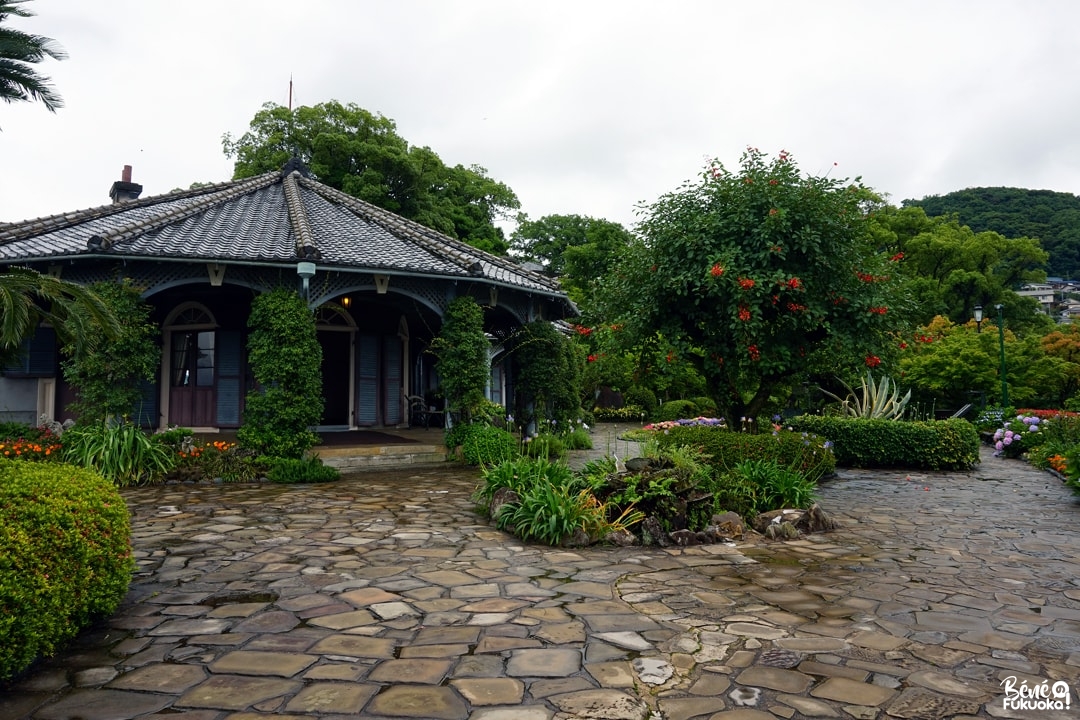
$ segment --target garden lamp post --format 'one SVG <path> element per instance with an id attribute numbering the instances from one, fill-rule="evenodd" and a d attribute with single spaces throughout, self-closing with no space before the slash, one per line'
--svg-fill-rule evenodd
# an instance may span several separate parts
<path id="1" fill-rule="evenodd" d="M 976 323 L 977 329 L 977 333 L 981 333 L 981 324 L 983 320 L 983 307 L 980 305 L 976 305 L 974 308 L 974 319 Z"/>
<path id="2" fill-rule="evenodd" d="M 1006 361 L 1004 337 L 1003 305 L 998 303 L 995 307 L 997 311 L 998 319 L 1000 358 L 1000 367 L 1002 391 L 1002 407 L 1009 407 Z"/>

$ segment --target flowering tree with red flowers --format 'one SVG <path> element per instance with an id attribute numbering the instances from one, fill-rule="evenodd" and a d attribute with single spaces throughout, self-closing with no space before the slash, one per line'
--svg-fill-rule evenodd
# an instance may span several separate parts
<path id="1" fill-rule="evenodd" d="M 906 314 L 895 264 L 903 260 L 880 250 L 869 230 L 867 216 L 879 199 L 858 181 L 802 176 L 791 155 L 784 151 L 772 160 L 756 149 L 747 149 L 737 170 L 731 171 L 716 162 L 709 164 L 698 181 L 690 182 L 647 207 L 638 230 L 642 240 L 627 251 L 623 262 L 609 278 L 604 299 L 608 318 L 625 326 L 625 336 L 643 345 L 660 338 L 674 346 L 680 356 L 694 361 L 708 382 L 711 395 L 728 416 L 758 415 L 770 400 L 783 403 L 791 387 L 810 376 L 877 366 L 895 343 L 890 338 Z"/>

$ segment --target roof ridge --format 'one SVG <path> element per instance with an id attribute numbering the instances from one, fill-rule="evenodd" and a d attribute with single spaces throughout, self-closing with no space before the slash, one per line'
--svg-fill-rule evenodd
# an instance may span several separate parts
<path id="1" fill-rule="evenodd" d="M 310 178 L 301 177 L 299 183 L 327 199 L 345 206 L 354 212 L 397 230 L 409 239 L 425 248 L 446 256 L 455 264 L 472 274 L 482 273 L 482 269 L 475 268 L 478 261 L 484 261 L 503 269 L 517 273 L 561 292 L 559 284 L 545 275 L 537 273 L 507 259 L 494 255 L 462 241 L 455 239 L 417 222 L 398 215 Z"/>
<path id="2" fill-rule="evenodd" d="M 268 173 L 238 181 L 233 181 L 217 192 L 205 193 L 202 199 L 188 206 L 143 220 L 134 220 L 112 231 L 91 235 L 87 242 L 87 248 L 96 251 L 110 248 L 125 240 L 185 219 L 201 213 L 211 206 L 231 200 L 271 184 L 279 177 L 279 173 Z"/>
<path id="3" fill-rule="evenodd" d="M 246 178 L 241 180 L 230 180 L 198 187 L 178 190 L 135 200 L 101 205 L 76 211 L 29 219 L 13 223 L 0 223 L 0 245 L 15 239 L 23 240 L 59 230 L 91 220 L 100 219 L 135 208 L 146 207 L 165 202 L 214 193 L 251 179 Z M 278 174 L 274 172 L 263 174 L 268 177 Z M 27 228 L 32 228 L 31 232 L 26 233 Z"/>
<path id="4" fill-rule="evenodd" d="M 296 257 L 306 259 L 317 258 L 320 253 L 315 245 L 309 219 L 300 195 L 297 179 L 304 176 L 297 170 L 293 170 L 282 178 L 282 182 L 288 215 L 288 219 L 296 237 Z"/>

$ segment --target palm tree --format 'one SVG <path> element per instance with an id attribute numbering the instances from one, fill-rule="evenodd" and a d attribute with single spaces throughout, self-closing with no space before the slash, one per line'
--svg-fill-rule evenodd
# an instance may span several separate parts
<path id="1" fill-rule="evenodd" d="M 0 275 L 0 368 L 19 357 L 22 341 L 32 335 L 40 323 L 47 322 L 53 327 L 64 345 L 85 345 L 94 334 L 90 329 L 97 327 L 103 329 L 107 337 L 115 337 L 118 330 L 117 320 L 102 300 L 90 290 L 82 286 L 39 273 L 29 268 L 12 267 Z"/>
<path id="2" fill-rule="evenodd" d="M 53 39 L 27 33 L 5 26 L 9 16 L 29 17 L 35 14 L 20 6 L 28 0 L 0 0 L 0 99 L 9 103 L 17 101 L 40 101 L 52 112 L 63 106 L 63 100 L 49 84 L 49 79 L 36 72 L 33 66 L 48 57 L 61 60 L 68 56 Z"/>

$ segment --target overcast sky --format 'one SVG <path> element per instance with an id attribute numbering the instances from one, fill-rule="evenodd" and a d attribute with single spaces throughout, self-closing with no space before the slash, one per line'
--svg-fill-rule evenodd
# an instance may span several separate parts
<path id="1" fill-rule="evenodd" d="M 786 148 L 806 173 L 854 177 L 899 201 L 976 186 L 1010 186 L 1080 193 L 1080 3 L 1070 0 L 789 1 L 477 0 L 109 0 L 34 0 L 26 5 L 37 17 L 8 20 L 13 27 L 57 39 L 71 58 L 40 65 L 67 104 L 54 115 L 38 103 L 0 104 L 0 223 L 107 204 L 109 187 L 128 163 L 147 196 L 231 177 L 232 164 L 221 151 L 223 133 L 242 134 L 263 102 L 287 103 L 291 75 L 294 105 L 312 105 L 333 99 L 388 116 L 409 143 L 429 146 L 448 164 L 480 165 L 515 191 L 529 217 L 574 213 L 634 224 L 637 208 L 696 176 L 710 156 L 733 168 L 748 144 L 771 154 Z"/>

